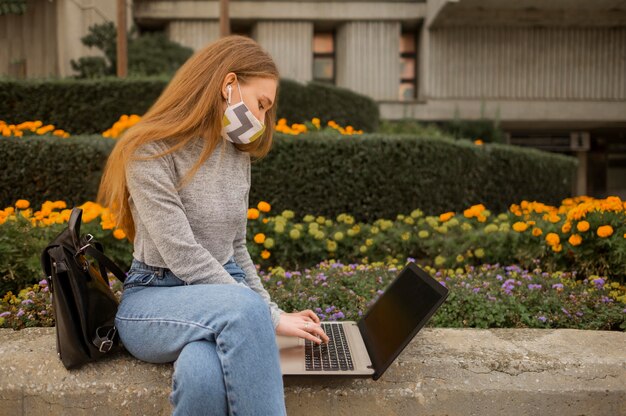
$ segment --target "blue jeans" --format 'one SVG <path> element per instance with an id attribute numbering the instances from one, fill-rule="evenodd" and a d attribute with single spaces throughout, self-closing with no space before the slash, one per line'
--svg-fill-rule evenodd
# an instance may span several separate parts
<path id="1" fill-rule="evenodd" d="M 154 363 L 173 362 L 172 389 L 169 400 L 173 407 L 173 415 L 286 415 L 284 389 L 278 348 L 268 306 L 260 295 L 251 289 L 233 284 L 199 284 L 189 285 L 174 275 L 169 269 L 154 267 L 133 259 L 126 281 L 115 320 L 115 324 L 123 346 L 133 356 L 143 361 Z M 245 282 L 245 273 L 231 257 L 224 267 L 236 280 Z"/>

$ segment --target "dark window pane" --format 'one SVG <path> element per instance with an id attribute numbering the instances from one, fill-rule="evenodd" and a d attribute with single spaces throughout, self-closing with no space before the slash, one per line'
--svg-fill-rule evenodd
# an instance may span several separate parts
<path id="1" fill-rule="evenodd" d="M 402 79 L 413 78 L 415 78 L 415 60 L 412 58 L 400 58 L 400 69 L 401 67 L 400 75 Z"/>
<path id="2" fill-rule="evenodd" d="M 333 79 L 333 67 L 334 63 L 333 58 L 327 57 L 315 57 L 314 60 L 314 64 L 313 75 L 314 79 Z"/>
<path id="3" fill-rule="evenodd" d="M 313 53 L 334 53 L 333 38 L 333 33 L 315 33 L 313 40 Z"/>
<path id="4" fill-rule="evenodd" d="M 400 84 L 399 93 L 400 100 L 414 100 L 415 90 L 413 83 L 404 82 Z"/>
<path id="5" fill-rule="evenodd" d="M 404 33 L 401 35 L 400 42 L 400 53 L 404 53 L 406 52 L 410 53 L 416 51 L 415 42 L 415 33 L 410 32 L 412 33 Z"/>

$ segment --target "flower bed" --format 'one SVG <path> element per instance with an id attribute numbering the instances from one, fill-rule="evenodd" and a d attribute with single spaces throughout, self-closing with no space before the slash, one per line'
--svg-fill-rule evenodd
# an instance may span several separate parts
<path id="1" fill-rule="evenodd" d="M 432 318 L 428 325 L 434 327 L 459 327 L 568 328 L 606 330 L 626 330 L 626 288 L 615 282 L 609 283 L 603 278 L 576 280 L 575 273 L 547 273 L 538 268 L 526 270 L 516 265 L 505 266 L 484 264 L 479 267 L 469 265 L 455 269 L 436 269 L 425 265 L 426 271 L 451 290 L 448 299 Z M 358 320 L 380 295 L 404 265 L 396 260 L 385 262 L 343 264 L 330 259 L 320 263 L 313 268 L 300 271 L 287 271 L 281 267 L 274 267 L 266 273 L 260 269 L 259 275 L 273 300 L 285 311 L 313 309 L 323 321 Z M 18 329 L 33 326 L 54 326 L 54 321 L 46 280 L 42 281 L 16 294 L 6 293 L 0 304 L 0 326 Z M 117 297 L 121 296 L 121 283 L 110 275 L 110 284 Z"/>

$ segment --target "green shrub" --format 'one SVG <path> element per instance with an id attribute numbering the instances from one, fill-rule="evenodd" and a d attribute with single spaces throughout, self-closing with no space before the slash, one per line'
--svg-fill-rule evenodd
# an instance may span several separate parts
<path id="1" fill-rule="evenodd" d="M 252 183 L 250 201 L 265 200 L 278 210 L 290 209 L 300 213 L 335 216 L 343 212 L 350 213 L 359 221 L 371 222 L 379 218 L 393 218 L 399 213 L 409 212 L 418 207 L 428 214 L 460 210 L 481 202 L 495 212 L 505 212 L 511 204 L 526 200 L 535 200 L 555 206 L 570 194 L 577 161 L 571 157 L 536 150 L 498 144 L 475 145 L 469 142 L 398 135 L 370 134 L 347 136 L 314 133 L 295 136 L 276 134 L 274 148 L 264 159 L 252 164 Z M 12 206 L 17 199 L 27 199 L 35 206 L 47 200 L 63 200 L 72 205 L 94 200 L 105 160 L 116 141 L 96 136 L 63 138 L 49 137 L 0 138 L 0 182 L 12 185 L 0 189 L 0 206 Z"/>
<path id="2" fill-rule="evenodd" d="M 0 80 L 0 118 L 8 124 L 18 124 L 23 122 L 40 120 L 45 124 L 51 124 L 73 135 L 101 133 L 107 130 L 124 114 L 143 115 L 158 98 L 169 81 L 167 76 L 136 77 L 132 75 L 125 79 L 110 77 L 81 80 Z M 305 85 L 288 79 L 281 79 L 278 92 L 277 111 L 278 118 L 286 118 L 289 123 L 301 123 L 317 117 L 325 124 L 331 119 L 343 126 L 350 125 L 357 130 L 374 131 L 379 124 L 379 113 L 377 105 L 372 99 L 346 89 L 320 83 L 311 82 Z M 103 70 L 98 63 L 89 62 L 89 71 L 97 72 Z M 144 67 L 150 63 L 147 57 L 140 66 Z"/>

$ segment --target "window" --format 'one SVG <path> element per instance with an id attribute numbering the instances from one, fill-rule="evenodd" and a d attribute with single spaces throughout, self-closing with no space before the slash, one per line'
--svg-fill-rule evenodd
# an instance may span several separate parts
<path id="1" fill-rule="evenodd" d="M 314 33 L 313 42 L 313 80 L 333 84 L 335 83 L 335 37 L 333 32 L 320 32 Z"/>
<path id="2" fill-rule="evenodd" d="M 400 39 L 400 77 L 399 96 L 400 100 L 414 100 L 416 97 L 416 68 L 417 64 L 416 41 L 416 32 L 402 32 Z"/>

